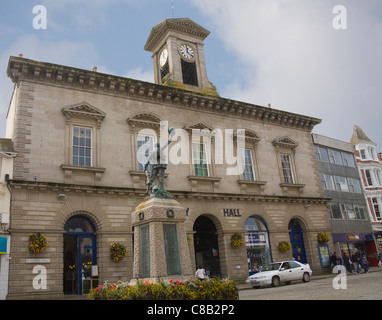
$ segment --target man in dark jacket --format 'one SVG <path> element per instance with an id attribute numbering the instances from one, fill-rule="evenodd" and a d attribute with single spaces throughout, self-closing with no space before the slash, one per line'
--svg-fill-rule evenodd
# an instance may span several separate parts
<path id="1" fill-rule="evenodd" d="M 363 267 L 361 263 L 361 255 L 357 248 L 355 248 L 353 258 L 353 262 L 357 263 L 356 264 L 356 270 L 359 275 L 360 272 L 360 266 Z"/>
<path id="2" fill-rule="evenodd" d="M 342 261 L 343 259 L 343 263 L 347 271 L 349 271 L 351 274 L 352 272 L 350 265 L 350 262 L 351 264 L 350 260 L 349 256 L 348 256 L 346 251 L 344 251 Z"/>

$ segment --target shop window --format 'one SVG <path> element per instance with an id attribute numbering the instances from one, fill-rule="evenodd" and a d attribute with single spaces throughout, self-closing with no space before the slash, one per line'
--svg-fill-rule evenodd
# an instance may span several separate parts
<path id="1" fill-rule="evenodd" d="M 268 230 L 265 224 L 259 217 L 255 216 L 250 216 L 246 221 L 244 226 L 246 231 L 245 240 L 247 250 L 248 266 L 250 275 L 251 274 L 262 269 L 271 262 L 271 253 L 270 249 L 269 240 Z"/>

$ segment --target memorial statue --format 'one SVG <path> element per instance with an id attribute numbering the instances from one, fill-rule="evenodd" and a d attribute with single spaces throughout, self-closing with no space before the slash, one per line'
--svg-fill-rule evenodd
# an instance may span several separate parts
<path id="1" fill-rule="evenodd" d="M 170 135 L 168 141 L 161 148 L 160 143 L 156 143 L 153 150 L 150 154 L 146 163 L 144 167 L 146 173 L 147 197 L 153 197 L 171 199 L 171 195 L 166 191 L 164 187 L 165 171 L 167 167 L 167 163 L 166 158 L 163 151 L 171 142 L 172 138 L 175 134 L 175 128 L 169 128 L 168 131 Z M 152 166 L 152 170 L 151 175 L 147 170 L 150 163 Z M 158 177 L 159 185 L 154 183 Z"/>

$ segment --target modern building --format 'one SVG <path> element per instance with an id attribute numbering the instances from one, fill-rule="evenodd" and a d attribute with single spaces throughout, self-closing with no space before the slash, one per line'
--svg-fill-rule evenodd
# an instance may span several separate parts
<path id="1" fill-rule="evenodd" d="M 156 142 L 168 140 L 168 127 L 174 127 L 176 134 L 168 149 L 168 167 L 166 173 L 165 188 L 186 210 L 187 217 L 185 225 L 192 266 L 203 265 L 209 273 L 244 281 L 250 272 L 270 262 L 293 258 L 310 264 L 315 273 L 325 272 L 317 246 L 317 233 L 321 231 L 331 234 L 326 205 L 328 201 L 324 196 L 314 154 L 311 131 L 321 120 L 307 116 L 222 98 L 207 77 L 203 43 L 209 32 L 189 19 L 167 19 L 153 28 L 144 49 L 152 52 L 156 83 L 152 83 L 17 57 L 10 57 L 7 74 L 15 85 L 8 114 L 7 137 L 13 140 L 17 155 L 14 165 L 14 174 L 8 185 L 12 193 L 10 232 L 12 236 L 8 299 L 29 297 L 56 298 L 68 294 L 84 294 L 92 283 L 122 280 L 128 281 L 138 275 L 133 274 L 133 231 L 131 215 L 146 196 L 146 176 L 143 168 L 149 151 Z M 29 236 L 38 233 L 48 238 L 48 247 L 40 253 L 32 253 L 27 249 Z M 127 248 L 127 256 L 117 263 L 110 258 L 110 245 L 118 242 Z M 292 250 L 281 252 L 278 248 L 281 241 L 292 242 Z M 245 240 L 244 245 L 233 247 L 230 240 L 236 237 Z M 147 241 L 159 241 L 154 234 L 148 234 Z"/>
<path id="2" fill-rule="evenodd" d="M 382 246 L 382 169 L 382 163 L 381 159 L 378 155 L 376 149 L 377 145 L 367 137 L 361 127 L 355 125 L 353 131 L 351 142 L 355 147 L 355 154 L 357 163 L 362 181 L 362 187 L 364 191 L 368 208 L 368 210 L 375 237 L 379 246 Z"/>
<path id="3" fill-rule="evenodd" d="M 10 257 L 10 236 L 8 230 L 9 230 L 10 216 L 10 207 L 11 195 L 6 183 L 12 178 L 13 170 L 13 161 L 16 154 L 14 153 L 13 144 L 10 139 L 0 139 L 0 300 L 4 300 L 7 296 L 8 290 L 9 263 Z"/>
<path id="4" fill-rule="evenodd" d="M 332 231 L 332 236 L 334 247 L 330 249 L 338 255 L 346 252 L 352 254 L 355 248 L 361 252 L 366 254 L 372 266 L 377 265 L 376 254 L 376 249 L 372 227 L 368 215 L 367 207 L 356 162 L 354 156 L 354 147 L 352 144 L 316 134 L 312 134 L 316 158 L 320 175 L 323 190 L 326 197 L 331 198 L 328 208 L 329 219 Z"/>

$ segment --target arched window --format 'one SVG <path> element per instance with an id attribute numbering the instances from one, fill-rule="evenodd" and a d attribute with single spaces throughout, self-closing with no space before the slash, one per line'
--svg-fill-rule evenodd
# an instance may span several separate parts
<path id="1" fill-rule="evenodd" d="M 77 215 L 70 218 L 69 218 L 65 225 L 64 229 L 66 232 L 73 233 L 95 233 L 96 230 L 94 225 L 92 221 L 85 217 L 80 215 Z"/>
<path id="2" fill-rule="evenodd" d="M 260 270 L 271 262 L 271 254 L 269 240 L 268 230 L 266 225 L 260 217 L 256 216 L 250 216 L 246 221 L 244 226 L 246 231 L 245 240 L 247 251 L 248 262 L 249 274 L 252 274 Z"/>

